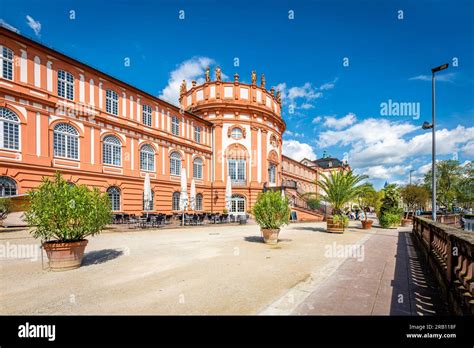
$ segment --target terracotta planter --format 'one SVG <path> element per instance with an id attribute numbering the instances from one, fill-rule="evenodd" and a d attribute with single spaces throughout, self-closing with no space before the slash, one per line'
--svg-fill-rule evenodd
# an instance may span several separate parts
<path id="1" fill-rule="evenodd" d="M 412 224 L 412 220 L 408 219 L 402 219 L 401 224 L 402 227 L 407 227 L 411 225 Z"/>
<path id="2" fill-rule="evenodd" d="M 327 217 L 327 232 L 334 233 L 344 233 L 344 231 L 345 227 L 343 222 L 340 222 L 336 223 L 333 221 L 333 217 Z"/>
<path id="3" fill-rule="evenodd" d="M 84 254 L 84 251 L 88 241 L 84 239 L 84 240 L 73 242 L 49 242 L 43 243 L 43 247 L 47 254 L 49 261 L 50 269 L 53 271 L 63 271 L 75 269 L 80 267 L 81 265 Z"/>
<path id="4" fill-rule="evenodd" d="M 362 229 L 371 229 L 373 222 L 373 220 L 363 220 L 361 221 L 362 225 Z"/>
<path id="5" fill-rule="evenodd" d="M 265 244 L 270 244 L 272 245 L 277 244 L 278 240 L 278 237 L 280 229 L 261 229 L 261 230 Z"/>

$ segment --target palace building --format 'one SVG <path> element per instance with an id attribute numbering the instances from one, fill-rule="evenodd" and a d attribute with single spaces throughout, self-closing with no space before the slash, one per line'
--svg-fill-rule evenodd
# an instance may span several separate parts
<path id="1" fill-rule="evenodd" d="M 188 89 L 185 81 L 181 87 L 178 107 L 12 31 L 0 27 L 0 57 L 2 69 L 0 79 L 0 196 L 14 196 L 23 195 L 40 184 L 43 177 L 50 177 L 58 170 L 71 184 L 85 184 L 109 193 L 113 211 L 139 214 L 144 211 L 143 196 L 144 177 L 149 173 L 154 199 L 151 211 L 169 213 L 179 211 L 180 173 L 185 168 L 188 184 L 194 179 L 196 186 L 196 211 L 221 212 L 225 207 L 226 181 L 231 180 L 233 193 L 230 213 L 243 214 L 251 209 L 259 193 L 266 189 L 284 189 L 288 197 L 296 197 L 304 191 L 318 192 L 315 183 L 319 168 L 314 161 L 307 165 L 282 155 L 282 136 L 286 126 L 281 116 L 281 98 L 278 92 L 266 89 L 263 74 L 258 84 L 256 72 L 252 72 L 250 84 L 241 83 L 237 74 L 231 82 L 222 81 L 220 68 L 215 68 L 215 77 L 211 79 L 210 68 L 206 70 L 205 82 L 199 86 L 193 80 Z"/>

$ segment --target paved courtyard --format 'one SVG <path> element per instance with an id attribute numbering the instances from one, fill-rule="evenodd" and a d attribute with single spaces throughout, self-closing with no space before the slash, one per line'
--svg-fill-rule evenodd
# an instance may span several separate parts
<path id="1" fill-rule="evenodd" d="M 443 308 L 422 268 L 411 245 L 409 228 L 395 230 L 375 229 L 367 232 L 358 228 L 359 222 L 351 222 L 351 227 L 342 235 L 324 233 L 325 223 L 304 223 L 292 224 L 282 229 L 278 246 L 262 244 L 258 225 L 233 225 L 188 227 L 183 229 L 137 230 L 122 232 L 105 232 L 90 239 L 82 268 L 66 272 L 50 272 L 42 268 L 41 255 L 19 255 L 19 246 L 36 250 L 39 243 L 24 231 L 0 233 L 0 245 L 4 253 L 0 257 L 0 314 L 268 314 L 440 314 Z M 44 255 L 44 268 L 48 263 Z"/>

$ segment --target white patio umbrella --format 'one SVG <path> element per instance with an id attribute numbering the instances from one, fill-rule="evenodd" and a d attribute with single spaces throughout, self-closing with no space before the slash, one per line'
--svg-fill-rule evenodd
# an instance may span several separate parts
<path id="1" fill-rule="evenodd" d="M 226 188 L 225 201 L 226 204 L 225 205 L 228 212 L 232 211 L 231 210 L 232 192 L 232 190 L 231 179 L 229 175 L 227 178 Z"/>
<path id="2" fill-rule="evenodd" d="M 184 227 L 184 213 L 188 206 L 187 182 L 186 172 L 185 168 L 181 168 L 181 185 L 180 200 L 179 205 L 182 212 L 182 224 Z"/>
<path id="3" fill-rule="evenodd" d="M 145 208 L 147 212 L 147 217 L 148 215 L 148 210 L 150 210 L 151 202 L 152 202 L 152 198 L 151 183 L 149 173 L 146 173 L 145 179 L 144 182 L 144 192 L 143 196 Z"/>
<path id="4" fill-rule="evenodd" d="M 190 195 L 190 207 L 193 212 L 196 208 L 196 190 L 195 181 L 193 178 L 191 182 Z"/>

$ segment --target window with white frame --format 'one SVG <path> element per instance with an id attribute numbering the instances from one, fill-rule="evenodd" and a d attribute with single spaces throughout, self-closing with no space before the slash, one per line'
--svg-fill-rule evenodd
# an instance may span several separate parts
<path id="1" fill-rule="evenodd" d="M 121 197 L 121 193 L 119 188 L 114 186 L 107 188 L 107 193 L 109 196 L 110 201 L 111 205 L 111 210 L 114 211 L 120 211 L 120 209 L 121 203 L 120 205 Z"/>
<path id="2" fill-rule="evenodd" d="M 231 132 L 231 137 L 236 140 L 241 139 L 243 136 L 242 130 L 240 128 L 236 127 L 234 127 Z"/>
<path id="3" fill-rule="evenodd" d="M 244 159 L 229 159 L 228 162 L 228 174 L 230 177 L 232 182 L 240 183 L 244 183 L 246 180 L 246 160 Z"/>
<path id="4" fill-rule="evenodd" d="M 194 129 L 194 140 L 198 143 L 202 142 L 201 141 L 201 127 L 199 126 L 195 126 Z"/>
<path id="5" fill-rule="evenodd" d="M 119 166 L 121 165 L 121 143 L 119 139 L 115 136 L 109 135 L 104 138 L 103 143 L 103 164 Z"/>
<path id="6" fill-rule="evenodd" d="M 152 125 L 152 110 L 151 106 L 144 104 L 142 107 L 142 120 L 143 124 L 144 124 L 151 127 Z"/>
<path id="7" fill-rule="evenodd" d="M 241 195 L 232 195 L 231 202 L 231 206 L 230 213 L 238 214 L 242 214 L 245 213 L 245 197 Z"/>
<path id="8" fill-rule="evenodd" d="M 173 135 L 179 136 L 179 118 L 175 116 L 172 117 L 172 121 L 171 130 Z"/>
<path id="9" fill-rule="evenodd" d="M 172 152 L 170 156 L 170 174 L 173 175 L 177 176 L 181 175 L 181 155 L 177 152 Z"/>
<path id="10" fill-rule="evenodd" d="M 151 200 L 147 202 L 145 201 L 144 196 L 144 192 L 143 195 L 143 210 L 146 211 L 153 211 L 154 209 L 154 192 L 152 189 L 151 194 Z"/>
<path id="11" fill-rule="evenodd" d="M 203 177 L 203 162 L 201 158 L 195 158 L 193 162 L 193 178 L 198 179 L 202 179 Z"/>
<path id="12" fill-rule="evenodd" d="M 70 73 L 66 71 L 60 70 L 58 70 L 58 95 L 61 97 L 66 98 L 70 100 L 74 100 L 74 76 Z"/>
<path id="13" fill-rule="evenodd" d="M 146 171 L 154 171 L 155 169 L 155 152 L 152 146 L 148 144 L 146 144 L 141 147 L 140 152 L 140 169 Z"/>
<path id="14" fill-rule="evenodd" d="M 4 197 L 15 196 L 17 193 L 17 189 L 16 182 L 12 179 L 6 176 L 0 176 L 0 197 Z"/>
<path id="15" fill-rule="evenodd" d="M 76 129 L 72 126 L 68 124 L 64 123 L 59 123 L 54 127 L 53 134 L 53 149 L 54 157 L 61 157 L 71 159 L 79 159 L 79 145 L 78 147 L 79 139 L 79 135 Z"/>
<path id="16" fill-rule="evenodd" d="M 13 80 L 13 63 L 14 55 L 12 50 L 4 46 L 2 46 L 1 55 L 0 60 L 1 58 L 2 68 L 2 76 L 4 79 Z"/>
<path id="17" fill-rule="evenodd" d="M 276 184 L 276 165 L 271 163 L 269 166 L 268 171 L 269 178 L 269 182 L 272 184 Z"/>
<path id="18" fill-rule="evenodd" d="M 197 211 L 203 210 L 203 195 L 199 193 L 199 194 L 196 195 L 196 203 L 195 207 Z"/>
<path id="19" fill-rule="evenodd" d="M 114 115 L 118 115 L 118 95 L 115 91 L 108 89 L 106 91 L 106 112 L 107 112 Z"/>
<path id="20" fill-rule="evenodd" d="M 172 210 L 180 210 L 180 192 L 174 192 L 172 196 Z"/>
<path id="21" fill-rule="evenodd" d="M 14 112 L 9 109 L 4 107 L 0 107 L 0 148 L 15 150 L 19 150 L 19 129 L 20 121 L 18 116 Z"/>

